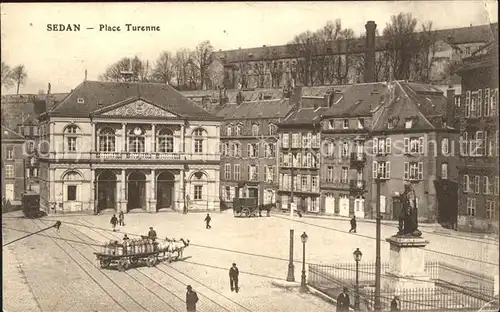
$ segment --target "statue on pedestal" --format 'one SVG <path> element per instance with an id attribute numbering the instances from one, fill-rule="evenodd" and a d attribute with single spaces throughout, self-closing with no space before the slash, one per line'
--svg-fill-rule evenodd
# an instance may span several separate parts
<path id="1" fill-rule="evenodd" d="M 418 230 L 418 212 L 417 208 L 416 195 L 410 183 L 405 183 L 404 191 L 401 195 L 402 208 L 400 213 L 399 220 L 399 230 L 397 234 L 399 236 L 408 236 L 419 237 L 423 234 Z"/>

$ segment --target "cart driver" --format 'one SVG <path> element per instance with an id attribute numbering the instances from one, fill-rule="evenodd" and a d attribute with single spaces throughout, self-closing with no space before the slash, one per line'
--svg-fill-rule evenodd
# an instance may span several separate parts
<path id="1" fill-rule="evenodd" d="M 154 241 L 156 239 L 157 235 L 156 231 L 152 228 L 154 227 L 150 227 L 150 229 L 148 233 L 148 237 Z"/>

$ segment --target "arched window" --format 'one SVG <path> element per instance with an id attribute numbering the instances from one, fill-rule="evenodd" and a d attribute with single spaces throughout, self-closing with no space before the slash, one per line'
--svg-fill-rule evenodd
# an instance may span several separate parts
<path id="1" fill-rule="evenodd" d="M 137 126 L 132 129 L 129 133 L 128 138 L 128 151 L 134 153 L 141 153 L 145 152 L 145 134 L 144 130 L 140 127 Z"/>
<path id="2" fill-rule="evenodd" d="M 443 138 L 441 142 L 441 147 L 442 153 L 443 155 L 447 155 L 449 152 L 449 139 L 447 138 Z"/>
<path id="3" fill-rule="evenodd" d="M 257 124 L 253 124 L 252 127 L 252 136 L 258 136 L 259 134 L 259 125 Z"/>
<path id="4" fill-rule="evenodd" d="M 192 197 L 194 201 L 203 200 L 207 200 L 207 181 L 208 183 L 207 176 L 202 172 L 197 172 L 192 175 L 190 180 L 192 187 Z"/>
<path id="5" fill-rule="evenodd" d="M 78 188 L 83 180 L 82 176 L 76 171 L 70 171 L 65 173 L 63 177 L 63 194 L 62 202 L 69 202 L 80 201 L 80 196 Z"/>
<path id="6" fill-rule="evenodd" d="M 159 130 L 158 137 L 158 148 L 159 152 L 164 153 L 173 153 L 174 149 L 174 139 L 172 130 L 166 128 Z"/>
<path id="7" fill-rule="evenodd" d="M 238 142 L 234 142 L 232 146 L 233 146 L 232 156 L 235 157 L 240 157 L 241 154 L 240 149 L 240 143 Z"/>
<path id="8" fill-rule="evenodd" d="M 270 135 L 276 135 L 277 133 L 277 126 L 273 124 L 269 124 L 268 128 L 269 134 Z"/>
<path id="9" fill-rule="evenodd" d="M 66 143 L 66 151 L 72 152 L 76 152 L 77 150 L 77 140 L 80 132 L 78 127 L 75 125 L 70 125 L 65 128 L 64 134 Z"/>
<path id="10" fill-rule="evenodd" d="M 224 143 L 222 144 L 221 145 L 222 150 L 221 152 L 222 156 L 228 156 L 229 154 L 229 145 L 228 143 Z"/>
<path id="11" fill-rule="evenodd" d="M 194 149 L 194 153 L 200 154 L 204 153 L 204 144 L 206 132 L 202 128 L 198 128 L 193 131 Z"/>
<path id="12" fill-rule="evenodd" d="M 228 136 L 232 136 L 232 125 L 228 125 L 226 131 L 226 135 Z"/>
<path id="13" fill-rule="evenodd" d="M 236 136 L 240 136 L 241 134 L 241 132 L 242 126 L 238 124 L 237 126 L 236 124 L 235 130 L 235 134 Z"/>
<path id="14" fill-rule="evenodd" d="M 444 179 L 448 179 L 448 163 L 442 163 L 441 166 L 441 178 Z"/>
<path id="15" fill-rule="evenodd" d="M 104 152 L 115 152 L 115 132 L 113 129 L 106 127 L 101 130 L 99 134 L 99 151 Z"/>

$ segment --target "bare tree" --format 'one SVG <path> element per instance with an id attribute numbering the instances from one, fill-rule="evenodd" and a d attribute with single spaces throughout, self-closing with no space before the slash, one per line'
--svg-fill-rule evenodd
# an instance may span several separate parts
<path id="1" fill-rule="evenodd" d="M 11 72 L 11 76 L 17 87 L 16 92 L 18 94 L 19 94 L 19 90 L 21 85 L 24 85 L 28 77 L 26 70 L 24 65 L 19 65 L 14 68 L 13 68 Z"/>
<path id="2" fill-rule="evenodd" d="M 424 83 L 429 83 L 431 79 L 431 74 L 433 65 L 434 65 L 437 46 L 436 44 L 437 38 L 436 32 L 432 28 L 432 20 L 422 24 L 422 29 L 417 38 L 418 42 L 418 49 L 414 59 L 414 66 L 413 71 L 416 81 Z"/>
<path id="3" fill-rule="evenodd" d="M 317 48 L 315 34 L 310 31 L 307 31 L 295 36 L 293 40 L 287 45 L 287 52 L 297 59 L 296 68 L 296 81 L 301 83 L 306 86 L 308 86 L 312 84 L 311 76 L 313 76 L 312 69 L 312 60 Z"/>
<path id="4" fill-rule="evenodd" d="M 167 51 L 163 51 L 160 55 L 155 64 L 152 75 L 152 79 L 156 82 L 166 83 L 170 84 L 172 79 L 173 79 L 175 74 L 174 65 L 174 60 L 171 53 Z"/>
<path id="5" fill-rule="evenodd" d="M 373 82 L 388 81 L 389 79 L 389 61 L 390 57 L 388 52 L 386 50 L 382 51 L 376 51 L 375 55 L 374 72 Z M 363 53 L 353 56 L 354 60 L 354 65 L 356 68 L 357 76 L 356 82 L 365 81 L 364 77 L 365 61 L 365 55 L 366 54 Z M 360 37 L 361 42 L 364 42 L 366 37 L 366 33 L 363 33 Z M 378 29 L 376 29 L 375 32 L 376 37 L 380 36 L 379 35 Z M 387 46 L 389 49 L 389 44 Z"/>
<path id="6" fill-rule="evenodd" d="M 10 66 L 8 65 L 3 61 L 1 63 L 1 84 L 2 88 L 6 88 L 7 89 L 11 88 L 14 84 L 13 78 L 11 72 L 12 72 Z"/>
<path id="7" fill-rule="evenodd" d="M 145 82 L 149 80 L 149 62 L 147 61 L 145 62 L 136 56 L 133 58 L 128 58 L 126 57 L 111 65 L 107 68 L 104 74 L 100 75 L 99 79 L 105 81 L 125 81 L 126 79 L 122 72 L 129 72 L 129 70 L 132 74 L 131 80 L 136 81 Z"/>
<path id="8" fill-rule="evenodd" d="M 190 51 L 187 49 L 181 49 L 176 52 L 174 63 L 175 76 L 177 81 L 177 88 L 182 89 L 187 88 L 187 80 L 188 82 L 187 73 L 187 69 L 189 61 L 190 55 Z"/>
<path id="9" fill-rule="evenodd" d="M 200 86 L 204 91 L 209 83 L 208 80 L 208 67 L 210 64 L 210 57 L 213 51 L 213 48 L 209 41 L 204 41 L 197 45 L 191 59 L 191 63 L 198 69 L 199 73 L 198 75 L 200 80 Z"/>

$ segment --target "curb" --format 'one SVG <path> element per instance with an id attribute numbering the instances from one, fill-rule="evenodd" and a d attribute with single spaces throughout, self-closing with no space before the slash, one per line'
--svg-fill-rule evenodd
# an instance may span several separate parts
<path id="1" fill-rule="evenodd" d="M 274 286 L 287 289 L 294 288 L 300 288 L 300 283 L 296 282 L 291 282 L 280 280 L 274 280 L 270 283 Z"/>
<path id="2" fill-rule="evenodd" d="M 337 300 L 333 298 L 319 290 L 314 288 L 314 287 L 307 285 L 308 291 L 312 294 L 318 297 L 319 297 L 325 301 L 332 304 L 336 306 L 337 302 Z M 352 312 L 350 311 L 354 312 L 354 308 L 353 310 L 350 306 L 348 311 Z"/>

